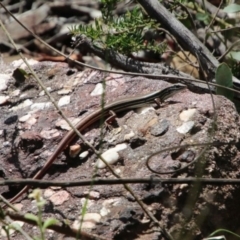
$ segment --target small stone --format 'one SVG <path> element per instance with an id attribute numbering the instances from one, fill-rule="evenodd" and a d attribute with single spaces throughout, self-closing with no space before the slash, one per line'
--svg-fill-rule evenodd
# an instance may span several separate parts
<path id="1" fill-rule="evenodd" d="M 129 141 L 131 138 L 135 136 L 135 135 L 133 131 L 129 132 L 131 133 L 125 134 L 124 139 L 125 141 Z"/>
<path id="2" fill-rule="evenodd" d="M 114 148 L 117 152 L 122 150 L 126 149 L 128 145 L 125 143 L 121 143 L 123 144 L 117 144 Z"/>
<path id="3" fill-rule="evenodd" d="M 72 89 L 68 88 L 65 88 L 58 91 L 59 96 L 60 95 L 64 95 L 68 94 L 72 92 Z"/>
<path id="4" fill-rule="evenodd" d="M 10 110 L 13 111 L 17 111 L 18 110 L 32 105 L 33 103 L 30 99 L 26 99 L 26 100 L 18 105 L 11 108 Z"/>
<path id="5" fill-rule="evenodd" d="M 95 19 L 103 17 L 102 16 L 102 12 L 98 10 L 94 9 L 92 9 L 89 13 L 92 19 Z"/>
<path id="6" fill-rule="evenodd" d="M 9 117 L 4 121 L 4 124 L 10 125 L 11 124 L 16 123 L 18 119 L 18 115 L 13 115 Z"/>
<path id="7" fill-rule="evenodd" d="M 48 109 L 51 105 L 52 107 L 52 103 L 50 102 L 44 102 L 40 103 L 35 103 L 31 105 L 31 110 L 41 110 Z"/>
<path id="8" fill-rule="evenodd" d="M 56 192 L 51 189 L 47 189 L 44 191 L 44 195 L 43 193 L 44 198 L 48 199 L 49 198 Z"/>
<path id="9" fill-rule="evenodd" d="M 87 157 L 89 153 L 88 151 L 85 151 L 83 152 L 78 156 L 82 159 L 83 159 Z"/>
<path id="10" fill-rule="evenodd" d="M 187 162 L 188 163 L 189 163 L 194 160 L 195 156 L 195 153 L 191 150 L 186 150 L 181 156 L 180 160 L 183 161 Z"/>
<path id="11" fill-rule="evenodd" d="M 19 203 L 17 203 L 13 205 L 18 211 L 21 211 L 23 208 L 23 204 Z M 11 211 L 11 210 L 10 209 L 10 211 Z"/>
<path id="12" fill-rule="evenodd" d="M 99 82 L 91 93 L 90 95 L 93 96 L 97 96 L 103 94 L 104 90 L 103 84 L 100 83 Z"/>
<path id="13" fill-rule="evenodd" d="M 151 131 L 150 131 L 153 136 L 159 136 L 163 135 L 168 131 L 169 127 L 169 122 L 165 119 L 162 120 L 153 126 L 151 127 Z"/>
<path id="14" fill-rule="evenodd" d="M 70 195 L 67 191 L 63 190 L 59 191 L 54 194 L 50 197 L 50 201 L 55 205 L 58 206 L 56 205 L 60 205 L 67 201 L 69 199 Z"/>
<path id="15" fill-rule="evenodd" d="M 100 197 L 100 193 L 96 191 L 92 191 L 88 192 L 84 192 L 85 196 L 86 194 L 88 198 L 91 199 L 99 199 Z"/>
<path id="16" fill-rule="evenodd" d="M 71 99 L 69 95 L 65 96 L 64 96 L 59 99 L 58 104 L 59 107 L 67 105 L 70 103 L 70 99 Z"/>
<path id="17" fill-rule="evenodd" d="M 103 217 L 107 215 L 111 212 L 108 208 L 104 207 L 100 210 L 100 215 Z"/>
<path id="18" fill-rule="evenodd" d="M 37 119 L 33 117 L 30 117 L 27 122 L 30 126 L 34 125 L 37 121 Z"/>
<path id="19" fill-rule="evenodd" d="M 187 121 L 189 122 L 185 122 L 179 127 L 177 129 L 178 132 L 184 134 L 188 133 L 194 126 L 194 121 Z"/>
<path id="20" fill-rule="evenodd" d="M 59 137 L 60 135 L 59 131 L 55 129 L 51 129 L 53 130 L 45 130 L 41 131 L 40 135 L 45 139 L 50 139 Z"/>
<path id="21" fill-rule="evenodd" d="M 86 197 L 82 198 L 81 198 L 80 202 L 82 206 L 86 206 L 85 205 L 87 201 L 87 206 L 85 207 L 89 208 L 95 204 L 97 203 L 95 201 L 88 198 L 84 198 Z"/>
<path id="22" fill-rule="evenodd" d="M 6 90 L 7 89 L 7 85 L 11 78 L 11 75 L 4 74 L 0 74 L 0 91 Z"/>
<path id="23" fill-rule="evenodd" d="M 118 161 L 120 157 L 115 148 L 111 148 L 113 149 L 110 149 L 106 151 L 101 155 L 105 160 L 108 164 L 112 164 L 117 162 Z M 98 159 L 96 163 L 97 168 L 105 168 L 106 166 L 106 164 L 100 159 Z"/>
<path id="24" fill-rule="evenodd" d="M 182 121 L 186 122 L 191 120 L 197 111 L 196 109 L 187 109 L 189 110 L 185 110 L 181 112 L 179 116 Z"/>
<path id="25" fill-rule="evenodd" d="M 27 114 L 25 115 L 20 118 L 19 119 L 20 122 L 26 122 L 31 116 L 31 114 Z"/>
<path id="26" fill-rule="evenodd" d="M 27 66 L 23 60 L 21 59 L 17 60 L 16 60 L 11 63 L 11 64 L 13 67 L 14 68 L 23 68 L 23 69 L 27 68 Z M 31 65 L 31 66 L 40 63 L 36 60 L 32 59 L 26 59 L 29 65 Z"/>
<path id="27" fill-rule="evenodd" d="M 9 96 L 0 96 L 0 105 L 3 105 L 7 103 L 9 98 Z"/>
<path id="28" fill-rule="evenodd" d="M 2 146 L 5 147 L 10 147 L 11 145 L 12 144 L 8 141 L 4 141 L 6 142 L 3 142 Z"/>
<path id="29" fill-rule="evenodd" d="M 69 151 L 69 155 L 71 158 L 75 158 L 79 153 L 81 150 L 81 146 L 78 144 L 74 144 L 76 145 L 71 145 Z"/>
<path id="30" fill-rule="evenodd" d="M 101 215 L 98 213 L 86 213 L 85 215 L 84 213 L 83 219 L 82 228 L 89 229 L 91 229 L 95 227 L 96 225 L 96 223 L 100 222 L 101 218 Z M 82 217 L 83 216 L 80 216 L 80 220 Z"/>
<path id="31" fill-rule="evenodd" d="M 45 94 L 46 93 L 42 90 L 39 94 L 39 96 L 44 96 Z M 51 87 L 47 87 L 47 91 L 50 92 L 52 91 L 52 88 Z"/>

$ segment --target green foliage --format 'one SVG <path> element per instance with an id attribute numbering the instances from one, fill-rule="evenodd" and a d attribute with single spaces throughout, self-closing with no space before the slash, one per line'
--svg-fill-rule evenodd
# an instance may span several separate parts
<path id="1" fill-rule="evenodd" d="M 196 14 L 196 18 L 200 21 L 201 21 L 206 25 L 208 25 L 209 24 L 211 19 L 209 14 L 205 12 L 206 13 L 198 13 Z"/>
<path id="2" fill-rule="evenodd" d="M 223 11 L 227 12 L 228 13 L 235 13 L 240 11 L 240 5 L 238 4 L 230 4 L 224 8 Z"/>
<path id="3" fill-rule="evenodd" d="M 215 76 L 217 84 L 224 86 L 224 87 L 233 88 L 232 74 L 231 70 L 226 63 L 221 63 L 218 67 L 216 71 Z M 217 94 L 222 95 L 226 97 L 231 100 L 233 100 L 234 94 L 231 90 L 226 89 L 218 87 L 217 88 Z"/>
<path id="4" fill-rule="evenodd" d="M 117 18 L 113 16 L 113 10 L 117 1 L 118 0 L 102 0 L 103 5 L 102 11 L 103 17 L 95 20 L 94 24 L 86 26 L 87 25 L 81 25 L 73 27 L 70 31 L 75 35 L 81 35 L 86 36 L 92 40 L 95 45 L 101 44 L 101 47 L 108 49 L 112 49 L 116 50 L 121 53 L 129 55 L 130 53 L 145 49 L 150 50 L 156 52 L 160 54 L 165 50 L 165 43 L 160 46 L 153 41 L 148 41 L 147 45 L 143 35 L 148 31 L 157 31 L 159 25 L 156 21 L 151 19 L 144 15 L 142 9 L 138 7 L 132 10 L 127 12 L 123 15 Z"/>
<path id="5" fill-rule="evenodd" d="M 240 239 L 240 235 L 237 234 L 233 232 L 226 229 L 219 229 L 215 231 L 209 235 L 209 237 L 213 237 L 215 235 L 221 233 L 227 233 L 231 235 L 235 236 L 235 237 Z M 210 238 L 212 239 L 214 238 Z"/>
<path id="6" fill-rule="evenodd" d="M 35 189 L 30 195 L 29 193 L 29 197 L 35 199 L 37 207 L 38 207 L 38 214 L 36 215 L 29 213 L 25 214 L 25 218 L 29 219 L 33 221 L 38 225 L 41 235 L 41 237 L 36 237 L 33 239 L 38 239 L 43 240 L 45 239 L 44 234 L 45 230 L 50 226 L 58 223 L 58 221 L 57 220 L 53 218 L 49 218 L 44 221 L 43 222 L 42 216 L 43 208 L 46 202 L 45 201 L 42 197 L 42 194 L 40 190 L 39 189 Z"/>

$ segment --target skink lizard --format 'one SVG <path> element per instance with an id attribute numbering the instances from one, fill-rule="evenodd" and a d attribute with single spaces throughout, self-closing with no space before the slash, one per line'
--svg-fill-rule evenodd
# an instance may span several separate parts
<path id="1" fill-rule="evenodd" d="M 162 103 L 168 98 L 182 90 L 186 88 L 186 86 L 180 85 L 173 85 L 167 88 L 160 90 L 141 96 L 127 98 L 120 100 L 118 100 L 112 103 L 105 105 L 104 108 L 101 108 L 95 111 L 84 118 L 78 123 L 77 122 L 76 128 L 81 132 L 97 121 L 104 117 L 105 118 L 109 116 L 111 111 L 115 112 L 119 112 L 124 111 L 128 109 L 133 109 L 142 107 L 158 101 L 158 102 Z M 55 160 L 60 154 L 71 142 L 76 136 L 75 130 L 70 130 L 61 141 L 57 147 L 57 148 L 53 153 L 48 159 L 44 165 L 41 170 L 40 170 L 34 175 L 33 179 L 40 179 L 46 172 Z M 29 186 L 25 186 L 21 191 L 10 200 L 11 204 L 15 201 L 26 192 L 29 188 Z"/>

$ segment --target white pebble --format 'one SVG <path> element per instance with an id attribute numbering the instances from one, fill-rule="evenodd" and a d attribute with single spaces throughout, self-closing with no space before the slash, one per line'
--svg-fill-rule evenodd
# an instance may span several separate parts
<path id="1" fill-rule="evenodd" d="M 103 217 L 107 215 L 111 212 L 108 208 L 104 207 L 100 210 L 100 215 Z"/>
<path id="2" fill-rule="evenodd" d="M 87 157 L 89 153 L 88 151 L 85 151 L 83 152 L 78 156 L 82 159 L 83 159 Z"/>
<path id="3" fill-rule="evenodd" d="M 7 85 L 10 79 L 11 79 L 11 75 L 4 74 L 0 74 L 0 91 L 5 90 L 7 89 Z"/>
<path id="4" fill-rule="evenodd" d="M 127 148 L 127 144 L 125 143 L 121 143 L 123 144 L 119 144 L 114 147 L 114 148 L 117 152 L 123 150 Z"/>
<path id="5" fill-rule="evenodd" d="M 59 96 L 60 95 L 64 95 L 68 94 L 72 92 L 72 89 L 68 88 L 65 88 L 58 91 Z"/>
<path id="6" fill-rule="evenodd" d="M 11 108 L 10 110 L 15 111 L 19 109 L 21 109 L 29 106 L 33 104 L 33 103 L 30 99 L 26 99 L 25 101 L 16 106 Z"/>
<path id="7" fill-rule="evenodd" d="M 44 96 L 45 94 L 46 93 L 42 90 L 39 94 L 39 96 Z M 47 91 L 50 92 L 52 91 L 52 88 L 51 87 L 47 87 Z"/>
<path id="8" fill-rule="evenodd" d="M 68 95 L 66 96 L 64 96 L 59 99 L 58 104 L 59 107 L 66 105 L 70 103 L 70 96 Z"/>
<path id="9" fill-rule="evenodd" d="M 129 132 L 131 133 L 125 134 L 124 139 L 126 141 L 130 140 L 133 136 L 134 138 L 134 134 L 135 135 L 133 131 Z"/>
<path id="10" fill-rule="evenodd" d="M 11 63 L 11 66 L 13 66 L 13 68 L 23 68 L 23 69 L 27 68 L 27 66 L 23 60 L 21 59 L 17 60 L 16 60 Z M 27 59 L 25 60 L 29 63 L 28 64 L 32 66 L 39 63 L 37 60 L 31 59 Z"/>
<path id="11" fill-rule="evenodd" d="M 116 163 L 119 159 L 119 155 L 115 148 L 111 148 L 113 149 L 110 149 L 105 152 L 101 155 L 105 160 L 108 164 L 112 164 Z M 97 167 L 100 168 L 105 168 L 106 166 L 106 164 L 100 159 L 99 158 L 96 164 Z"/>
<path id="12" fill-rule="evenodd" d="M 194 125 L 194 121 L 187 121 L 189 122 L 185 122 L 179 127 L 177 129 L 178 132 L 184 134 L 188 133 L 193 127 Z"/>
<path id="13" fill-rule="evenodd" d="M 19 119 L 20 122 L 26 122 L 31 116 L 31 114 L 27 114 L 25 115 L 20 118 Z"/>
<path id="14" fill-rule="evenodd" d="M 197 110 L 195 109 L 187 109 L 189 110 L 185 110 L 181 112 L 179 116 L 182 121 L 186 122 L 191 120 L 195 114 Z"/>
<path id="15" fill-rule="evenodd" d="M 8 141 L 3 142 L 3 145 L 1 146 L 6 147 L 10 147 L 11 145 L 12 144 Z"/>
<path id="16" fill-rule="evenodd" d="M 97 96 L 103 94 L 104 90 L 103 84 L 100 83 L 99 82 L 91 93 L 90 95 L 93 96 Z"/>
<path id="17" fill-rule="evenodd" d="M 30 109 L 33 110 L 41 110 L 49 108 L 51 105 L 52 107 L 52 103 L 50 102 L 43 102 L 41 103 L 36 103 L 32 104 Z"/>
<path id="18" fill-rule="evenodd" d="M 0 105 L 6 104 L 8 102 L 9 96 L 0 96 Z"/>

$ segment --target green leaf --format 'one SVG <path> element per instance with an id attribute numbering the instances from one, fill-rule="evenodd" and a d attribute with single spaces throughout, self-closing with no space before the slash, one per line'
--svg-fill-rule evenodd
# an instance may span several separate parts
<path id="1" fill-rule="evenodd" d="M 48 218 L 48 219 L 44 221 L 43 227 L 43 231 L 45 231 L 45 229 L 52 225 L 54 225 L 58 223 L 58 220 L 57 220 L 53 218 Z"/>
<path id="2" fill-rule="evenodd" d="M 19 223 L 15 221 L 16 222 L 12 222 L 9 226 L 9 227 L 14 229 L 17 230 L 21 229 L 21 227 Z"/>
<path id="3" fill-rule="evenodd" d="M 25 218 L 36 222 L 37 224 L 39 219 L 36 215 L 30 213 L 26 213 L 24 216 Z"/>
<path id="4" fill-rule="evenodd" d="M 240 5 L 236 4 L 230 4 L 224 8 L 223 11 L 229 13 L 235 13 L 240 11 Z"/>
<path id="5" fill-rule="evenodd" d="M 196 16 L 197 19 L 201 21 L 206 21 L 208 18 L 208 14 L 206 13 L 197 13 Z"/>
<path id="6" fill-rule="evenodd" d="M 240 52 L 233 51 L 228 54 L 228 55 L 234 59 L 238 61 L 240 61 Z"/>
<path id="7" fill-rule="evenodd" d="M 233 88 L 232 75 L 231 69 L 230 69 L 226 63 L 221 63 L 218 67 L 215 74 L 215 77 L 217 84 L 224 86 L 224 87 Z M 233 92 L 227 89 L 222 88 L 218 87 L 217 88 L 217 93 L 218 95 L 222 95 L 231 100 L 233 100 L 234 94 Z"/>

